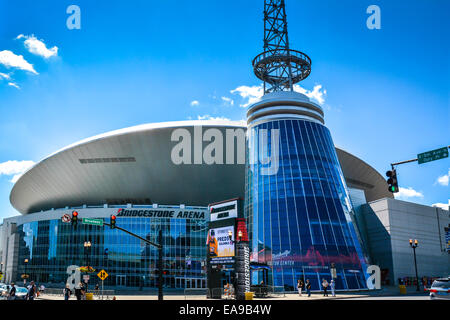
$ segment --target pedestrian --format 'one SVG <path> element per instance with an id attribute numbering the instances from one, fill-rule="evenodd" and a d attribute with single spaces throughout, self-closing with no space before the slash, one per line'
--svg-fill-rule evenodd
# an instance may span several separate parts
<path id="1" fill-rule="evenodd" d="M 95 287 L 95 295 L 97 295 L 98 297 L 99 293 L 99 284 L 97 283 Z"/>
<path id="2" fill-rule="evenodd" d="M 64 300 L 69 300 L 70 298 L 71 292 L 69 284 L 66 284 L 66 286 L 63 290 L 64 298 Z"/>
<path id="3" fill-rule="evenodd" d="M 16 300 L 16 289 L 14 281 L 13 283 L 12 281 L 11 286 L 8 296 L 8 300 Z"/>
<path id="4" fill-rule="evenodd" d="M 86 286 L 82 283 L 80 283 L 81 301 L 82 300 L 86 300 Z"/>
<path id="5" fill-rule="evenodd" d="M 82 283 L 80 282 L 75 288 L 75 294 L 76 298 L 78 301 L 81 300 L 82 293 L 81 292 Z"/>
<path id="6" fill-rule="evenodd" d="M 308 296 L 309 298 L 311 295 L 311 284 L 308 278 L 306 281 L 306 288 Z"/>
<path id="7" fill-rule="evenodd" d="M 41 294 L 43 294 L 45 290 L 45 286 L 43 284 L 40 286 L 40 290 Z"/>
<path id="8" fill-rule="evenodd" d="M 302 296 L 302 291 L 303 285 L 304 285 L 302 280 L 298 280 L 297 287 L 299 295 L 300 296 Z"/>
<path id="9" fill-rule="evenodd" d="M 34 300 L 36 292 L 36 287 L 34 281 L 31 281 L 29 286 L 28 288 L 27 297 L 26 295 L 27 299 L 28 300 Z"/>
<path id="10" fill-rule="evenodd" d="M 324 296 L 328 297 L 326 296 L 328 296 L 328 292 L 327 292 L 329 284 L 326 279 L 323 279 L 322 281 L 322 285 L 324 292 Z"/>
<path id="11" fill-rule="evenodd" d="M 333 279 L 332 279 L 330 283 L 331 293 L 332 291 L 332 295 L 333 297 L 337 296 L 335 294 L 335 283 Z"/>

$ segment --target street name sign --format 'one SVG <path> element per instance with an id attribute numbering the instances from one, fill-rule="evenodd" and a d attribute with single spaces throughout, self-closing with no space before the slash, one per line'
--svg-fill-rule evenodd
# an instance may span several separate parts
<path id="1" fill-rule="evenodd" d="M 97 275 L 102 281 L 105 280 L 108 276 L 107 272 L 105 270 L 101 270 Z"/>
<path id="2" fill-rule="evenodd" d="M 99 226 L 103 226 L 103 219 L 97 219 L 83 218 L 82 221 L 83 225 L 84 224 Z"/>
<path id="3" fill-rule="evenodd" d="M 433 161 L 438 160 L 449 157 L 449 154 L 448 147 L 444 147 L 444 148 L 437 149 L 432 151 L 426 152 L 418 155 L 418 163 L 421 164 L 427 163 Z"/>

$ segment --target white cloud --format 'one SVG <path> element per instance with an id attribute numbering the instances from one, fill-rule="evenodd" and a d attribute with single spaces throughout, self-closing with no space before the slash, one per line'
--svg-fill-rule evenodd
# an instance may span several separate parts
<path id="1" fill-rule="evenodd" d="M 13 175 L 12 179 L 10 180 L 13 184 L 14 183 L 29 169 L 36 164 L 32 161 L 20 161 L 12 160 L 14 161 L 9 161 L 1 163 L 0 164 L 0 176 L 3 175 L 8 176 Z"/>
<path id="2" fill-rule="evenodd" d="M 322 85 L 315 85 L 312 91 L 310 91 L 304 88 L 299 85 L 295 84 L 294 87 L 294 91 L 301 93 L 305 95 L 311 99 L 316 101 L 317 102 L 321 105 L 323 105 L 325 101 L 325 97 L 327 93 L 327 91 L 326 90 L 322 90 Z"/>
<path id="3" fill-rule="evenodd" d="M 238 94 L 244 99 L 244 103 L 239 105 L 244 108 L 245 108 L 257 102 L 264 94 L 263 84 L 256 86 L 241 86 L 235 89 L 230 91 L 233 94 Z M 322 105 L 325 103 L 325 97 L 327 93 L 326 89 L 322 89 L 322 85 L 318 84 L 319 85 L 314 86 L 313 90 L 308 90 L 296 84 L 294 87 L 294 91 L 298 92 L 303 94 Z"/>
<path id="4" fill-rule="evenodd" d="M 8 82 L 8 85 L 14 87 L 18 89 L 20 89 L 20 88 L 16 83 L 12 82 Z"/>
<path id="5" fill-rule="evenodd" d="M 450 200 L 449 198 L 449 202 L 448 204 L 438 203 L 432 205 L 432 207 L 435 207 L 440 208 L 444 210 L 450 211 Z"/>
<path id="6" fill-rule="evenodd" d="M 448 186 L 450 181 L 450 170 L 449 168 L 448 174 L 438 177 L 437 182 L 439 184 L 442 186 Z"/>
<path id="7" fill-rule="evenodd" d="M 241 86 L 235 89 L 230 91 L 233 94 L 239 94 L 242 98 L 246 100 L 246 102 L 242 104 L 239 105 L 244 108 L 245 108 L 251 105 L 259 100 L 263 95 L 264 94 L 263 85 L 258 85 L 260 86 Z"/>
<path id="8" fill-rule="evenodd" d="M 55 46 L 51 48 L 47 48 L 43 40 L 38 40 L 34 35 L 28 36 L 21 34 L 15 39 L 19 39 L 23 38 L 27 40 L 24 41 L 24 44 L 28 51 L 33 54 L 38 55 L 47 59 L 54 56 L 57 56 L 58 51 L 58 47 Z"/>
<path id="9" fill-rule="evenodd" d="M 424 196 L 422 193 L 415 190 L 412 187 L 406 188 L 399 187 L 399 193 L 395 194 L 395 198 L 423 198 Z"/>
<path id="10" fill-rule="evenodd" d="M 32 64 L 28 63 L 23 57 L 22 55 L 17 55 L 12 52 L 8 50 L 2 50 L 4 51 L 0 51 L 0 63 L 9 68 L 12 67 L 12 68 L 16 68 L 34 73 L 34 74 L 38 74 L 35 70 Z"/>
<path id="11" fill-rule="evenodd" d="M 199 120 L 210 120 L 227 121 L 232 121 L 228 118 L 224 117 L 213 117 L 209 115 L 204 115 L 202 116 L 198 115 L 197 118 Z"/>
<path id="12" fill-rule="evenodd" d="M 10 80 L 11 78 L 9 74 L 1 73 L 0 74 L 0 78 L 7 79 L 5 80 Z"/>
<path id="13" fill-rule="evenodd" d="M 200 105 L 199 101 L 195 100 L 191 102 L 190 105 L 194 107 L 195 106 L 199 106 Z"/>
<path id="14" fill-rule="evenodd" d="M 221 97 L 221 98 L 225 103 L 226 105 L 233 106 L 234 104 L 234 100 L 230 98 L 226 97 Z"/>

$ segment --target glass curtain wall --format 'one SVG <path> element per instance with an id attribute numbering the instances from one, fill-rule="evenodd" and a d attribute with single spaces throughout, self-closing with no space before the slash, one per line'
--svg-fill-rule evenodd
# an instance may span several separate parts
<path id="1" fill-rule="evenodd" d="M 91 265 L 96 271 L 90 275 L 89 285 L 94 286 L 101 281 L 95 275 L 102 269 L 106 270 L 109 275 L 104 282 L 105 286 L 119 286 L 141 288 L 153 288 L 157 286 L 157 268 L 158 250 L 142 241 L 116 229 L 84 225 L 79 222 L 75 231 L 70 224 L 63 223 L 59 220 L 31 222 L 18 226 L 19 240 L 19 254 L 17 276 L 16 283 L 22 283 L 20 276 L 25 272 L 30 276 L 30 280 L 50 285 L 64 285 L 68 277 L 67 268 L 72 265 L 81 266 Z M 170 288 L 204 288 L 206 284 L 206 274 L 205 261 L 206 257 L 205 244 L 207 229 L 204 222 L 192 219 L 137 218 L 127 217 L 117 217 L 117 225 L 157 244 L 159 229 L 163 230 L 163 255 L 164 261 L 163 270 L 164 286 Z M 92 245 L 90 251 L 85 251 L 84 241 L 90 241 Z M 24 263 L 27 258 L 29 263 Z"/>
<path id="2" fill-rule="evenodd" d="M 258 154 L 272 150 L 271 129 L 279 129 L 279 168 L 277 174 L 263 175 L 261 168 L 269 166 L 259 161 L 247 162 L 245 211 L 250 233 L 252 248 L 252 261 L 268 265 L 271 270 L 269 274 L 269 285 L 283 286 L 288 290 L 294 290 L 298 279 L 309 279 L 313 290 L 320 290 L 322 279 L 331 280 L 330 268 L 333 263 L 337 271 L 336 289 L 366 289 L 366 262 L 361 250 L 350 215 L 352 209 L 341 168 L 329 130 L 324 126 L 315 122 L 299 120 L 279 120 L 260 124 L 250 129 L 248 158 L 258 159 Z M 260 150 L 259 131 L 266 129 L 268 134 L 266 150 Z M 258 283 L 262 280 L 257 276 L 252 279 Z"/>

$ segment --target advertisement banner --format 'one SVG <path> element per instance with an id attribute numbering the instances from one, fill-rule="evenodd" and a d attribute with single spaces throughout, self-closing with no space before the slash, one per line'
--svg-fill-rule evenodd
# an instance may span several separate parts
<path id="1" fill-rule="evenodd" d="M 209 257 L 213 260 L 216 258 L 234 257 L 235 254 L 234 249 L 234 226 L 227 226 L 226 227 L 216 228 L 210 230 L 208 236 L 207 245 L 209 245 Z M 231 241 L 229 235 L 231 231 Z"/>

